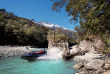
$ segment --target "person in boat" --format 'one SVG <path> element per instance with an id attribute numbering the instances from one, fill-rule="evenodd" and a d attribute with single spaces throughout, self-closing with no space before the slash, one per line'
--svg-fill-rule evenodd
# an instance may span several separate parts
<path id="1" fill-rule="evenodd" d="M 37 54 L 33 51 L 32 54 L 33 55 Z"/>
<path id="2" fill-rule="evenodd" d="M 41 52 L 39 51 L 38 49 L 37 53 Z"/>
<path id="3" fill-rule="evenodd" d="M 41 53 L 43 53 L 43 50 L 41 50 Z"/>

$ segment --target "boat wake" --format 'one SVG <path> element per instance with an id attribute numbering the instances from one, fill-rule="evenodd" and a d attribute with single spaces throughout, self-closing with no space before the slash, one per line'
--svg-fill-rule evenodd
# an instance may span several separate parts
<path id="1" fill-rule="evenodd" d="M 54 47 L 49 50 L 47 50 L 47 54 L 39 57 L 37 59 L 52 60 L 55 60 L 53 59 L 57 60 L 61 58 L 62 58 L 62 54 L 63 50 L 62 52 L 59 48 L 56 47 Z"/>

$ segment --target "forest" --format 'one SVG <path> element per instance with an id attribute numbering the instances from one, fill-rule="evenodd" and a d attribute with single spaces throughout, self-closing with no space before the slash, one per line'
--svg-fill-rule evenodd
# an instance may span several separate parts
<path id="1" fill-rule="evenodd" d="M 34 46 L 41 47 L 42 44 L 42 48 L 43 47 L 47 46 L 48 42 L 47 39 L 47 35 L 48 29 L 42 26 L 37 25 L 32 21 L 28 19 L 16 16 L 16 15 L 11 12 L 8 12 L 4 9 L 0 9 L 0 45 L 32 45 Z"/>
<path id="2" fill-rule="evenodd" d="M 48 41 L 47 37 L 52 30 L 41 25 L 39 25 L 32 20 L 30 20 L 26 18 L 19 17 L 11 12 L 8 12 L 4 9 L 0 9 L 0 45 L 19 45 L 24 46 L 22 45 L 26 46 L 27 45 L 39 47 L 48 47 Z M 59 30 L 55 31 L 59 33 L 55 33 L 61 35 L 59 38 L 63 38 L 64 37 L 68 38 L 67 40 L 70 44 L 70 45 L 74 43 L 75 43 L 75 42 L 74 38 L 68 35 L 63 32 L 62 32 Z M 63 33 L 63 37 L 62 35 Z"/>

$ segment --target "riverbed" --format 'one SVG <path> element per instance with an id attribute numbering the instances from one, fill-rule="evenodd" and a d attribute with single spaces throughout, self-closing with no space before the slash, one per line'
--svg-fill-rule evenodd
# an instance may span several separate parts
<path id="1" fill-rule="evenodd" d="M 0 59 L 0 74 L 72 74 L 76 73 L 76 70 L 71 67 L 76 63 L 72 61 L 65 61 L 61 59 L 55 60 L 36 60 L 38 59 L 31 61 L 23 59 L 22 59 L 19 57 L 16 57 L 12 58 L 8 58 Z"/>

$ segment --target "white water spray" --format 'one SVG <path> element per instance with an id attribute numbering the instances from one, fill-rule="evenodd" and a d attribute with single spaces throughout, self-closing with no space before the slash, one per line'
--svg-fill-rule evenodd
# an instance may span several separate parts
<path id="1" fill-rule="evenodd" d="M 45 59 L 51 60 L 55 59 L 56 60 L 62 58 L 62 53 L 64 52 L 59 49 L 61 48 L 55 47 L 51 48 L 50 50 L 48 50 L 46 55 L 36 58 L 39 59 L 44 59 L 47 60 Z"/>

